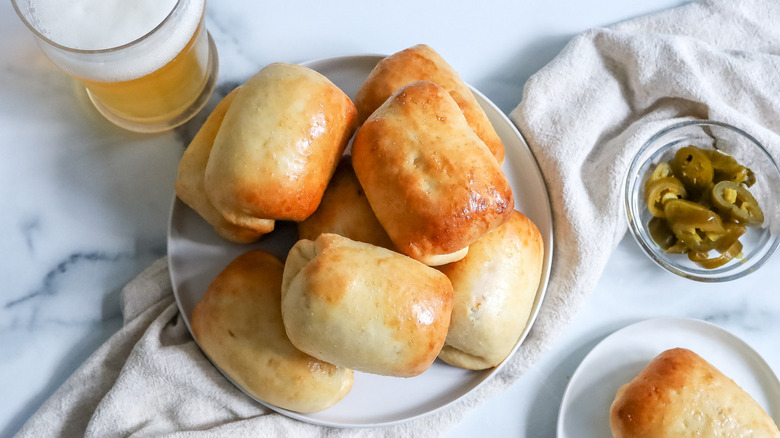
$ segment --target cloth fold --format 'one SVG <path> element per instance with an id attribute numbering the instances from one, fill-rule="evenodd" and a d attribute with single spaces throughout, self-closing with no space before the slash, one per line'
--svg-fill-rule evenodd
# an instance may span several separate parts
<path id="1" fill-rule="evenodd" d="M 527 81 L 522 101 L 510 115 L 530 145 L 550 192 L 554 221 L 554 260 L 546 300 L 529 336 L 500 372 L 487 383 L 443 411 L 401 425 L 372 429 L 331 429 L 292 420 L 253 402 L 225 380 L 198 350 L 176 308 L 165 259 L 156 262 L 123 290 L 124 327 L 103 345 L 64 384 L 21 429 L 19 437 L 69 436 L 301 436 L 437 436 L 452 428 L 464 414 L 485 399 L 512 384 L 547 351 L 571 321 L 596 284 L 611 253 L 626 231 L 622 202 L 623 177 L 635 152 L 655 131 L 686 118 L 707 118 L 730 123 L 754 135 L 780 161 L 780 26 L 780 2 L 772 0 L 725 0 L 694 3 L 603 29 L 593 29 L 573 38 L 560 55 Z"/>

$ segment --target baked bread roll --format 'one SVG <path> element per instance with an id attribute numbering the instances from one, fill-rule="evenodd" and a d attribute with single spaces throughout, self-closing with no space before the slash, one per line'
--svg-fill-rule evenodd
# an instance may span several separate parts
<path id="1" fill-rule="evenodd" d="M 484 144 L 469 127 L 460 109 L 446 90 L 432 82 L 418 81 L 400 89 L 369 117 L 359 130 L 352 145 L 353 167 L 376 216 L 400 252 L 432 266 L 453 262 L 464 257 L 470 244 L 507 221 L 512 214 L 514 202 L 510 186 L 498 163 Z"/>
<path id="2" fill-rule="evenodd" d="M 245 226 L 239 226 L 227 221 L 221 213 L 211 204 L 206 195 L 204 185 L 206 167 L 215 138 L 227 111 L 240 88 L 236 88 L 221 100 L 208 117 L 185 151 L 179 163 L 177 179 L 175 183 L 175 190 L 178 197 L 186 204 L 212 225 L 217 233 L 224 238 L 237 243 L 247 243 L 257 240 L 261 235 L 271 232 L 274 228 L 274 221 L 269 219 L 258 219 L 245 221 Z"/>
<path id="3" fill-rule="evenodd" d="M 296 349 L 287 338 L 281 316 L 280 294 L 283 269 L 283 264 L 269 253 L 252 251 L 239 256 L 224 269 L 210 285 L 203 298 L 195 307 L 191 321 L 193 334 L 201 348 L 214 363 L 244 389 L 257 398 L 285 409 L 301 412 L 317 412 L 334 405 L 348 393 L 353 383 L 353 371 L 318 360 Z"/>
<path id="4" fill-rule="evenodd" d="M 520 212 L 515 211 L 509 221 L 470 245 L 468 254 L 464 259 L 438 268 L 452 281 L 454 293 L 452 317 L 444 347 L 439 354 L 439 358 L 452 365 L 468 369 L 480 370 L 496 366 L 510 354 L 527 324 L 541 278 L 544 251 L 542 237 L 534 223 Z"/>
<path id="5" fill-rule="evenodd" d="M 701 437 L 715 438 L 722 437 L 751 437 L 774 438 L 780 437 L 780 432 L 774 422 L 752 398 L 733 381 L 691 350 L 676 348 L 665 351 L 652 360 L 631 382 L 622 386 L 618 391 L 610 409 L 610 425 L 613 436 L 617 438 L 641 438 L 662 437 L 666 438 Z"/>
<path id="6" fill-rule="evenodd" d="M 415 81 L 424 80 L 434 82 L 446 89 L 458 105 L 472 129 L 491 151 L 500 164 L 504 159 L 504 146 L 485 113 L 469 88 L 460 78 L 456 71 L 436 52 L 428 46 L 421 44 L 396 53 L 380 61 L 371 72 L 357 94 L 355 100 L 361 124 L 394 93 L 401 88 Z"/>
<path id="7" fill-rule="evenodd" d="M 377 219 L 353 170 L 350 156 L 344 156 L 338 166 L 331 179 L 318 208 L 313 214 L 303 221 L 297 224 L 299 239 L 315 240 L 321 233 L 329 233 L 338 234 L 353 240 L 364 242 L 392 249 L 392 242 L 386 232 Z"/>
<path id="8" fill-rule="evenodd" d="M 276 62 L 264 68 L 244 84 L 227 111 L 215 139 L 205 172 L 205 187 L 208 198 L 217 210 L 231 223 L 243 226 L 257 218 L 268 219 L 303 220 L 315 211 L 336 165 L 353 133 L 356 123 L 356 109 L 347 95 L 321 74 L 303 66 Z"/>
<path id="9" fill-rule="evenodd" d="M 324 361 L 367 373 L 401 377 L 416 376 L 428 369 L 443 345 L 449 324 L 452 305 L 452 286 L 444 274 L 412 259 L 384 248 L 352 240 L 333 234 L 321 234 L 315 241 L 301 240 L 292 247 L 285 264 L 282 288 L 282 316 L 289 339 L 298 349 Z"/>

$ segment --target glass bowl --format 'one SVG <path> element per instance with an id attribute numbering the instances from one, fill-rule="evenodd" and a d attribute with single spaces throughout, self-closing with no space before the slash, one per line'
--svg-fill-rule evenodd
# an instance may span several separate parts
<path id="1" fill-rule="evenodd" d="M 734 280 L 757 270 L 770 258 L 780 243 L 780 207 L 777 200 L 780 189 L 780 171 L 776 163 L 763 146 L 753 137 L 740 129 L 721 122 L 702 120 L 682 122 L 668 127 L 654 135 L 643 145 L 633 160 L 626 176 L 625 187 L 625 206 L 630 231 L 640 246 L 651 259 L 666 270 L 689 279 L 706 282 L 720 282 Z M 658 164 L 663 161 L 671 161 L 678 149 L 691 145 L 707 150 L 718 150 L 732 156 L 741 164 L 755 172 L 756 182 L 748 189 L 756 199 L 764 214 L 764 221 L 760 226 L 750 227 L 739 239 L 743 246 L 741 254 L 720 268 L 706 269 L 689 260 L 686 254 L 667 254 L 651 237 L 648 230 L 648 223 L 652 217 L 645 202 L 644 183 Z"/>

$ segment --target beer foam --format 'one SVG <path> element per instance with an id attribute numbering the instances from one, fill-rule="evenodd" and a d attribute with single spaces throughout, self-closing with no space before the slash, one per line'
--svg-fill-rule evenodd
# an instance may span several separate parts
<path id="1" fill-rule="evenodd" d="M 32 16 L 44 36 L 57 43 L 68 47 L 87 50 L 104 49 L 120 46 L 138 39 L 156 27 L 172 10 L 177 0 L 30 0 Z"/>
<path id="2" fill-rule="evenodd" d="M 101 81 L 119 81 L 132 79 L 146 75 L 160 68 L 175 57 L 187 44 L 197 29 L 204 11 L 206 0 L 30 0 L 30 21 L 46 38 L 65 47 L 82 50 L 101 50 L 114 48 L 133 42 L 146 35 L 166 20 L 155 32 L 121 51 L 97 55 L 104 57 L 100 59 L 93 55 L 71 54 L 55 47 L 42 45 L 43 50 L 59 65 L 71 74 L 85 79 Z"/>

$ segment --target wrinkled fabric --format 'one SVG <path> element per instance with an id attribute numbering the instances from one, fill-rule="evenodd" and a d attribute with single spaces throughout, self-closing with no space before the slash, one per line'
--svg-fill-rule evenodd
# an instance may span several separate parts
<path id="1" fill-rule="evenodd" d="M 159 260 L 123 289 L 124 327 L 104 344 L 64 384 L 21 429 L 20 437 L 52 437 L 171 436 L 176 437 L 313 436 L 437 436 L 451 429 L 472 407 L 513 383 L 550 348 L 572 320 L 596 284 L 611 253 L 626 232 L 622 198 L 623 179 L 634 154 L 652 134 L 674 123 L 691 118 L 719 120 L 740 127 L 761 141 L 776 160 L 780 159 L 780 24 L 780 2 L 772 0 L 698 2 L 603 29 L 593 29 L 575 37 L 553 61 L 528 80 L 522 101 L 510 115 L 527 141 L 541 169 L 552 201 L 554 249 L 551 277 L 545 300 L 528 338 L 497 375 L 450 407 L 417 420 L 386 428 L 340 429 L 322 427 L 290 419 L 252 401 L 228 382 L 199 351 L 178 312 L 171 288 L 166 259 Z"/>
<path id="2" fill-rule="evenodd" d="M 631 161 L 643 144 L 656 132 L 687 119 L 708 119 L 728 123 L 753 135 L 777 162 L 780 157 L 780 26 L 780 2 L 770 0 L 705 1 L 622 23 L 607 29 L 593 29 L 574 38 L 554 60 L 528 80 L 521 103 L 509 114 L 527 141 L 541 169 L 548 188 L 553 211 L 554 259 L 546 298 L 538 319 L 518 356 L 535 359 L 538 352 L 546 350 L 569 323 L 596 284 L 611 254 L 626 232 L 623 183 Z M 523 365 L 504 371 L 520 374 Z"/>

